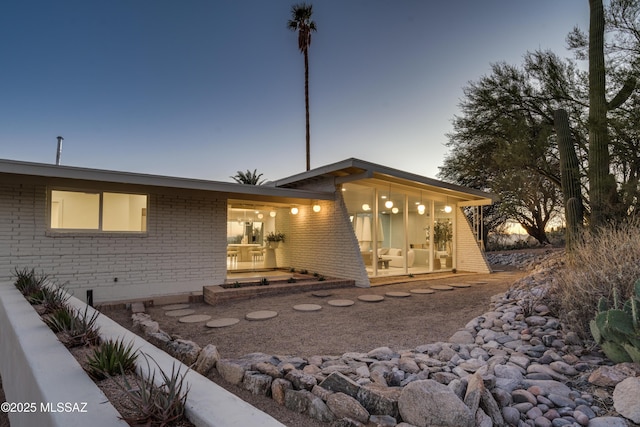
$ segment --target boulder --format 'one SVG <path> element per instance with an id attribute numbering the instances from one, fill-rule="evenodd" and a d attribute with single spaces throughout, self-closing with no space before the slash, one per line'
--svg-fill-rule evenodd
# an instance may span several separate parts
<path id="1" fill-rule="evenodd" d="M 295 389 L 302 390 L 312 390 L 313 386 L 317 385 L 317 381 L 315 377 L 296 369 L 294 369 L 285 374 L 285 379 L 289 380 L 292 384 Z"/>
<path id="2" fill-rule="evenodd" d="M 206 376 L 210 369 L 214 367 L 219 359 L 220 359 L 220 355 L 215 345 L 209 344 L 201 350 L 195 363 L 193 369 L 197 372 L 201 374 Z"/>
<path id="3" fill-rule="evenodd" d="M 357 383 L 344 375 L 338 372 L 334 372 L 319 384 L 322 387 L 328 390 L 335 392 L 341 392 L 346 394 L 352 397 L 356 397 L 361 386 Z"/>
<path id="4" fill-rule="evenodd" d="M 331 411 L 338 419 L 343 418 L 349 418 L 362 423 L 367 423 L 370 415 L 368 411 L 354 398 L 343 393 L 339 392 L 330 395 L 325 403 Z"/>
<path id="5" fill-rule="evenodd" d="M 273 379 L 271 376 L 254 371 L 247 371 L 244 376 L 242 382 L 242 387 L 250 392 L 255 395 L 269 396 L 271 390 L 271 386 Z"/>
<path id="6" fill-rule="evenodd" d="M 288 381 L 281 378 L 277 378 L 272 381 L 271 388 L 271 395 L 273 400 L 280 405 L 285 405 L 285 396 L 286 390 L 293 390 L 292 384 Z"/>
<path id="7" fill-rule="evenodd" d="M 614 407 L 619 414 L 632 421 L 637 424 L 640 424 L 640 377 L 629 377 L 618 384 L 615 388 L 613 394 Z"/>
<path id="8" fill-rule="evenodd" d="M 292 411 L 308 415 L 310 417 L 323 422 L 331 422 L 336 418 L 333 414 L 322 400 L 322 399 L 314 395 L 310 392 L 306 390 L 285 390 L 285 406 Z"/>
<path id="9" fill-rule="evenodd" d="M 216 368 L 223 379 L 231 384 L 237 385 L 241 383 L 244 377 L 246 371 L 245 367 L 229 359 L 219 359 L 216 365 Z"/>
<path id="10" fill-rule="evenodd" d="M 201 351 L 201 347 L 199 345 L 192 341 L 180 339 L 176 339 L 165 344 L 165 350 L 175 358 L 186 364 L 184 365 L 190 366 L 195 363 Z"/>
<path id="11" fill-rule="evenodd" d="M 436 426 L 447 427 L 474 427 L 475 416 L 464 403 L 455 394 L 451 389 L 433 380 L 421 380 L 412 382 L 402 390 L 398 403 L 399 412 L 403 420 L 418 427 Z"/>

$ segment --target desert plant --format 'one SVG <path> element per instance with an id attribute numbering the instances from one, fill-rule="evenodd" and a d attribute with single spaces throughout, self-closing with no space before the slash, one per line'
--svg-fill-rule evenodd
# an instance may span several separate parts
<path id="1" fill-rule="evenodd" d="M 636 278 L 640 277 L 640 221 L 630 221 L 618 226 L 609 226 L 596 233 L 584 232 L 575 244 L 571 253 L 567 254 L 565 267 L 559 270 L 547 297 L 547 303 L 568 327 L 583 338 L 590 338 L 589 324 L 602 296 L 613 306 L 614 300 L 614 289 L 621 300 L 627 300 L 633 293 L 633 288 Z"/>
<path id="2" fill-rule="evenodd" d="M 148 378 L 136 377 L 132 384 L 123 374 L 124 387 L 116 382 L 122 387 L 128 398 L 125 404 L 131 409 L 136 411 L 140 414 L 138 417 L 125 419 L 125 421 L 138 425 L 139 424 L 165 426 L 172 422 L 180 420 L 184 415 L 184 409 L 189 389 L 184 380 L 188 371 L 181 373 L 174 363 L 170 374 L 165 373 L 151 356 L 142 354 L 147 366 Z M 149 361 L 150 357 L 155 364 L 162 378 L 161 386 L 156 386 L 155 376 L 157 371 L 152 370 Z"/>
<path id="3" fill-rule="evenodd" d="M 590 330 L 594 339 L 600 346 L 607 357 L 615 363 L 631 362 L 640 363 L 640 279 L 634 283 L 634 294 L 623 304 L 619 301 L 617 292 L 614 292 L 614 306 L 610 307 L 608 300 L 602 297 L 598 305 L 598 314 L 590 323 Z"/>
<path id="4" fill-rule="evenodd" d="M 93 353 L 88 358 L 88 372 L 94 379 L 99 380 L 122 373 L 134 371 L 137 357 L 137 353 L 133 348 L 133 342 L 126 345 L 123 340 L 108 340 L 93 349 Z"/>
<path id="5" fill-rule="evenodd" d="M 96 345 L 100 343 L 99 328 L 96 324 L 99 314 L 96 310 L 91 316 L 88 313 L 88 305 L 82 313 L 65 305 L 62 309 L 57 310 L 50 315 L 44 318 L 47 325 L 57 334 L 59 339 L 66 347 L 70 348 L 85 345 Z"/>
<path id="6" fill-rule="evenodd" d="M 51 313 L 64 307 L 71 296 L 66 292 L 64 285 L 49 285 L 42 287 L 41 292 L 41 302 L 40 302 L 43 306 L 44 313 Z"/>
<path id="7" fill-rule="evenodd" d="M 16 268 L 13 273 L 16 277 L 14 284 L 18 290 L 22 293 L 31 304 L 39 304 L 42 299 L 42 290 L 49 282 L 49 277 L 45 274 L 36 274 L 34 269 L 29 270 L 26 268 L 20 269 Z"/>

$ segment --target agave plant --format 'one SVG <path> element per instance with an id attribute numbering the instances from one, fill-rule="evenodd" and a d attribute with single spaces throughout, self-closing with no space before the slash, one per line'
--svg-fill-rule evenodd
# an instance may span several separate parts
<path id="1" fill-rule="evenodd" d="M 70 296 L 66 291 L 64 285 L 47 285 L 42 288 L 41 296 L 42 296 L 40 303 L 43 305 L 43 309 L 44 313 L 51 313 L 64 307 L 65 307 L 68 300 Z"/>
<path id="2" fill-rule="evenodd" d="M 137 425 L 139 424 L 165 426 L 184 417 L 184 410 L 189 388 L 185 382 L 185 377 L 188 371 L 181 373 L 174 363 L 170 374 L 165 373 L 151 356 L 143 354 L 147 367 L 147 371 L 151 375 L 147 378 L 137 377 L 132 381 L 122 376 L 124 385 L 116 383 L 121 387 L 128 397 L 127 401 L 128 409 L 138 412 L 139 416 L 126 418 L 125 421 Z M 159 371 L 163 381 L 160 386 L 155 386 L 155 374 Z M 153 360 L 158 370 L 152 372 L 149 359 Z"/>
<path id="3" fill-rule="evenodd" d="M 90 317 L 88 313 L 88 307 L 86 307 L 83 313 L 65 305 L 64 307 L 52 313 L 48 316 L 44 318 L 47 325 L 57 334 L 59 339 L 66 347 L 70 348 L 85 345 L 98 345 L 100 342 L 99 328 L 96 323 L 99 314 L 96 310 Z"/>
<path id="4" fill-rule="evenodd" d="M 47 284 L 49 280 L 48 276 L 44 274 L 37 275 L 34 269 L 29 270 L 26 268 L 20 269 L 16 268 L 13 273 L 16 277 L 16 281 L 14 283 L 16 287 L 27 299 L 32 304 L 38 304 L 41 302 L 43 289 Z"/>
<path id="5" fill-rule="evenodd" d="M 135 368 L 135 363 L 137 359 L 137 351 L 133 349 L 133 342 L 126 345 L 123 340 L 109 340 L 96 347 L 93 349 L 93 353 L 88 358 L 88 371 L 91 377 L 97 380 L 101 380 L 109 376 L 113 376 L 121 373 L 132 372 Z"/>

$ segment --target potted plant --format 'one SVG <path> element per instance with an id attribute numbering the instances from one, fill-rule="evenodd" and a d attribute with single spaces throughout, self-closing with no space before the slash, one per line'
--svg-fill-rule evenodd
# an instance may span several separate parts
<path id="1" fill-rule="evenodd" d="M 285 240 L 285 236 L 283 233 L 279 232 L 271 232 L 267 234 L 265 241 L 269 247 L 274 249 L 278 247 L 280 242 L 284 242 Z"/>

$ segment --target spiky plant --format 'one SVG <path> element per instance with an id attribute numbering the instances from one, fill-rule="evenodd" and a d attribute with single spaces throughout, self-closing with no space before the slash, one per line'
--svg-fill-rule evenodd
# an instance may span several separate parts
<path id="1" fill-rule="evenodd" d="M 116 382 L 123 390 L 128 398 L 125 404 L 130 409 L 140 413 L 138 417 L 130 417 L 125 419 L 128 423 L 151 425 L 166 426 L 184 417 L 184 408 L 190 387 L 184 382 L 188 370 L 181 374 L 180 367 L 176 368 L 176 364 L 172 365 L 172 369 L 170 374 L 165 373 L 154 359 L 143 353 L 142 355 L 145 360 L 149 374 L 149 378 L 137 377 L 131 382 L 126 376 L 122 375 L 124 386 Z M 160 372 L 163 381 L 159 387 L 155 385 L 156 372 Z M 152 370 L 148 359 L 152 359 L 158 370 Z"/>
<path id="2" fill-rule="evenodd" d="M 93 353 L 88 358 L 88 372 L 94 379 L 99 380 L 122 373 L 130 372 L 135 369 L 135 363 L 137 359 L 137 351 L 134 350 L 132 342 L 126 345 L 122 339 L 120 340 L 108 340 L 93 349 Z"/>
<path id="3" fill-rule="evenodd" d="M 16 279 L 14 283 L 16 287 L 26 298 L 31 304 L 39 304 L 42 299 L 42 289 L 49 283 L 49 277 L 44 274 L 36 274 L 34 269 L 30 270 L 26 268 L 20 269 L 16 268 L 14 272 Z"/>
<path id="4" fill-rule="evenodd" d="M 50 285 L 42 287 L 42 294 L 41 303 L 43 306 L 43 310 L 45 314 L 54 312 L 64 307 L 71 296 L 66 292 L 64 285 Z"/>
<path id="5" fill-rule="evenodd" d="M 59 339 L 66 347 L 70 348 L 85 345 L 98 345 L 100 342 L 99 327 L 95 324 L 99 315 L 97 311 L 90 315 L 88 313 L 88 307 L 82 312 L 69 307 L 66 305 L 61 309 L 57 310 L 45 318 L 45 323 L 57 334 Z"/>

